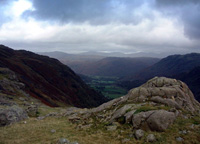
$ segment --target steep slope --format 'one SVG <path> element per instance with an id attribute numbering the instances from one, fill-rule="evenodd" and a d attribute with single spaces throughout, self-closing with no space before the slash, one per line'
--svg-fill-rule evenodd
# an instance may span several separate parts
<path id="1" fill-rule="evenodd" d="M 187 73 L 183 73 L 178 75 L 175 75 L 174 77 L 183 81 L 188 84 L 189 87 L 194 94 L 197 100 L 200 101 L 200 67 L 197 67 L 191 70 L 191 71 Z"/>
<path id="2" fill-rule="evenodd" d="M 44 103 L 51 106 L 68 105 L 73 105 L 79 107 L 91 107 L 96 106 L 106 101 L 104 97 L 88 87 L 72 70 L 65 65 L 59 62 L 58 60 L 50 58 L 46 56 L 41 56 L 37 54 L 30 52 L 22 50 L 16 51 L 2 45 L 0 45 L 0 67 L 8 68 L 13 71 L 17 74 L 19 80 L 26 85 L 26 92 L 32 96 L 40 100 Z"/>
<path id="3" fill-rule="evenodd" d="M 98 61 L 86 63 L 72 63 L 68 65 L 77 73 L 79 73 L 85 75 L 90 75 L 97 76 L 95 75 L 102 76 L 110 76 L 121 77 L 126 76 L 137 73 L 138 72 L 143 69 L 156 63 L 160 59 L 154 58 L 123 58 L 113 57 L 109 57 Z"/>
<path id="4" fill-rule="evenodd" d="M 157 63 L 146 69 L 140 72 L 136 77 L 142 79 L 147 79 L 151 78 L 155 76 L 164 76 L 171 77 L 180 73 L 187 72 L 188 72 L 194 68 L 198 66 L 200 66 L 200 54 L 196 53 L 190 53 L 192 54 L 180 55 L 175 55 L 169 56 L 161 60 Z"/>

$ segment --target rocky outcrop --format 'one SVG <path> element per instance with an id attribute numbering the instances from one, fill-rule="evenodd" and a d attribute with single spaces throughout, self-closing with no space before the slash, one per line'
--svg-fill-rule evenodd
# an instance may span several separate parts
<path id="1" fill-rule="evenodd" d="M 0 126 L 3 126 L 8 125 L 13 123 L 18 122 L 27 118 L 28 118 L 27 113 L 21 108 L 17 106 L 13 106 L 5 109 L 0 109 Z"/>
<path id="2" fill-rule="evenodd" d="M 188 88 L 186 84 L 178 80 L 161 77 L 155 77 L 146 83 L 141 86 L 137 88 L 131 89 L 128 94 L 122 97 L 115 99 L 103 104 L 99 107 L 87 110 L 83 110 L 79 109 L 78 111 L 73 109 L 67 111 L 68 114 L 72 112 L 75 120 L 76 118 L 76 122 L 83 120 L 86 124 L 92 116 L 96 118 L 94 119 L 105 123 L 109 122 L 112 126 L 113 123 L 117 122 L 122 124 L 127 123 L 132 125 L 133 129 L 139 129 L 155 131 L 159 132 L 164 131 L 173 124 L 177 117 L 182 116 L 186 113 L 190 115 L 198 115 L 200 108 L 200 104 L 195 100 L 193 95 L 189 88 Z M 73 117 L 70 117 L 71 122 L 72 121 Z"/>

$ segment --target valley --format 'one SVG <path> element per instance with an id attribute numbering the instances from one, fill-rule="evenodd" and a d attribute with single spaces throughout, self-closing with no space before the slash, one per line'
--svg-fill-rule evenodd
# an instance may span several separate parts
<path id="1" fill-rule="evenodd" d="M 120 78 L 118 77 L 110 77 L 106 76 L 108 77 L 102 76 L 88 76 L 80 75 L 84 82 L 85 81 L 92 89 L 93 87 L 96 91 L 101 93 L 106 97 L 110 99 L 112 99 L 120 97 L 124 95 L 128 92 L 128 89 L 121 87 L 118 85 L 117 84 Z"/>

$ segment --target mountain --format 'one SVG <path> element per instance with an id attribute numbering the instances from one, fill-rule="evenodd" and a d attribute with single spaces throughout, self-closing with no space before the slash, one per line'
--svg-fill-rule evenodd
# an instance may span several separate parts
<path id="1" fill-rule="evenodd" d="M 127 53 L 117 52 L 103 52 L 89 51 L 90 52 L 86 52 L 79 54 L 82 55 L 90 55 L 109 57 L 152 57 L 159 58 L 163 58 L 169 55 L 169 53 L 159 53 L 147 52 L 143 52 L 129 53 L 125 54 Z"/>
<path id="2" fill-rule="evenodd" d="M 198 66 L 200 66 L 200 54 L 196 53 L 190 53 L 192 54 L 180 55 L 175 55 L 169 56 L 160 60 L 160 61 L 146 69 L 143 69 L 145 70 L 139 72 L 136 76 L 133 76 L 133 79 L 146 79 L 146 80 L 156 76 L 161 76 L 172 77 L 175 75 L 182 73 L 191 71 L 194 68 Z"/>
<path id="3" fill-rule="evenodd" d="M 26 87 L 25 90 L 28 94 L 40 100 L 44 103 L 51 106 L 71 105 L 79 107 L 93 107 L 98 105 L 106 101 L 106 98 L 99 94 L 95 91 L 87 86 L 71 69 L 57 60 L 46 56 L 42 56 L 34 53 L 23 50 L 17 50 L 19 51 L 14 50 L 0 44 L 0 67 L 7 68 L 16 73 L 20 82 L 24 83 Z"/>
<path id="4" fill-rule="evenodd" d="M 196 97 L 197 100 L 200 101 L 200 66 L 198 67 L 196 67 L 190 71 L 186 73 L 178 74 L 180 75 L 175 75 L 174 77 L 183 81 L 189 85 L 189 87 Z"/>
<path id="5" fill-rule="evenodd" d="M 68 65 L 77 73 L 85 75 L 100 76 L 108 76 L 121 77 L 126 76 L 137 73 L 138 72 L 143 69 L 148 67 L 160 60 L 156 58 L 127 58 L 111 57 L 107 57 L 109 58 L 100 59 L 102 60 L 92 62 L 84 63 L 72 63 Z"/>
<path id="6" fill-rule="evenodd" d="M 82 62 L 97 61 L 106 57 L 102 56 L 92 55 L 89 54 L 87 55 L 75 54 L 70 54 L 62 52 L 56 51 L 52 52 L 44 52 L 38 53 L 38 54 L 47 56 L 58 59 L 59 60 L 63 63 L 68 64 L 76 62 Z"/>

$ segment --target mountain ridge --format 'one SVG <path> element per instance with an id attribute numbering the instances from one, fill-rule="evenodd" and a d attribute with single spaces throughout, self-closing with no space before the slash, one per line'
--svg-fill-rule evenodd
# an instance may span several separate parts
<path id="1" fill-rule="evenodd" d="M 5 46 L 0 45 L 0 67 L 5 67 L 10 69 L 15 72 L 18 76 L 20 81 L 26 85 L 26 90 L 30 95 L 39 99 L 45 103 L 51 106 L 68 105 L 73 105 L 79 107 L 91 107 L 96 106 L 106 101 L 106 98 L 96 92 L 92 89 L 87 86 L 71 69 L 57 60 L 53 58 L 49 58 L 48 56 L 44 56 L 38 55 L 34 53 L 23 50 L 13 50 Z"/>

